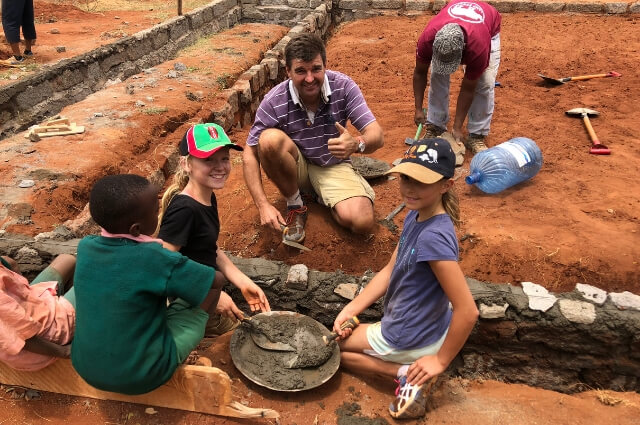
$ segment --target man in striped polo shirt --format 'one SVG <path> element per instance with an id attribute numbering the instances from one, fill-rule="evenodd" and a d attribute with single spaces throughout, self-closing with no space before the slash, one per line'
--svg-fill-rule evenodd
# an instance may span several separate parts
<path id="1" fill-rule="evenodd" d="M 331 209 L 332 215 L 338 223 L 356 233 L 368 233 L 375 223 L 373 207 L 374 191 L 369 185 L 351 166 L 350 156 L 355 153 L 372 153 L 383 145 L 383 132 L 367 105 L 359 87 L 346 75 L 326 69 L 326 51 L 323 41 L 317 36 L 306 33 L 293 37 L 285 48 L 286 71 L 289 78 L 272 89 L 261 102 L 247 140 L 247 147 L 243 154 L 243 168 L 245 181 L 259 211 L 261 224 L 280 230 L 285 226 L 284 239 L 300 243 L 304 240 L 307 209 L 300 196 L 300 189 L 316 192 L 320 201 Z M 267 198 L 261 181 L 260 166 L 287 200 L 286 220 Z M 353 135 L 345 129 L 348 120 L 362 135 Z"/>

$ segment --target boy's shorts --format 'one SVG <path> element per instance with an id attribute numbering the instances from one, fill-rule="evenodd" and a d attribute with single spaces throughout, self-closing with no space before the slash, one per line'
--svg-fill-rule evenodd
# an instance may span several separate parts
<path id="1" fill-rule="evenodd" d="M 167 308 L 167 325 L 173 337 L 177 350 L 178 364 L 182 364 L 192 351 L 194 350 L 204 337 L 205 327 L 210 315 L 198 306 L 193 307 L 185 301 L 181 299 L 177 299 L 171 302 Z"/>
<path id="2" fill-rule="evenodd" d="M 385 361 L 406 365 L 411 364 L 421 357 L 428 355 L 433 355 L 437 354 L 445 339 L 448 332 L 448 329 L 438 341 L 430 345 L 416 349 L 406 350 L 401 350 L 391 347 L 381 334 L 381 322 L 371 324 L 367 328 L 367 339 L 373 350 L 364 350 L 364 353 Z"/>
<path id="3" fill-rule="evenodd" d="M 375 197 L 375 192 L 368 183 L 362 176 L 355 172 L 350 162 L 344 162 L 326 167 L 321 167 L 310 163 L 306 160 L 298 149 L 298 159 L 297 163 L 298 179 L 298 184 L 301 189 L 306 190 L 313 189 L 319 198 L 318 202 L 332 208 L 338 203 L 349 198 L 362 196 L 370 199 L 373 204 Z"/>
<path id="4" fill-rule="evenodd" d="M 75 296 L 75 292 L 73 287 L 68 290 L 65 294 L 64 291 L 64 283 L 61 274 L 57 270 L 50 266 L 48 266 L 38 274 L 30 284 L 31 285 L 43 282 L 55 281 L 59 282 L 58 283 L 56 291 L 58 296 L 62 296 L 69 301 L 75 309 L 76 303 Z"/>

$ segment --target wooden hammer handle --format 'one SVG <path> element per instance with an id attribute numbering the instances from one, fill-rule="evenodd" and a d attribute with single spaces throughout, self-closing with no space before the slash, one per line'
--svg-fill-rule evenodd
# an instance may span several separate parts
<path id="1" fill-rule="evenodd" d="M 600 144 L 599 140 L 591 124 L 587 114 L 583 114 L 583 120 L 586 128 L 593 143 L 594 144 Z"/>
<path id="2" fill-rule="evenodd" d="M 348 328 L 353 329 L 358 326 L 360 322 L 356 315 L 341 324 L 340 328 L 343 330 Z M 322 336 L 325 345 L 327 345 L 338 337 L 339 335 L 337 332 L 333 331 L 328 335 Z"/>

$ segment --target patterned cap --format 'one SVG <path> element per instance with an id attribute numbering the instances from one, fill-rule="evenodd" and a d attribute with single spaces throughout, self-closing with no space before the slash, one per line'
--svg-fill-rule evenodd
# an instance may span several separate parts
<path id="1" fill-rule="evenodd" d="M 431 184 L 441 180 L 443 177 L 449 179 L 454 176 L 456 158 L 449 142 L 441 138 L 431 138 L 429 139 L 422 139 L 414 143 L 405 153 L 403 158 L 399 164 L 388 171 L 384 174 L 397 173 L 406 175 L 422 183 Z"/>
<path id="2" fill-rule="evenodd" d="M 436 34 L 433 44 L 432 64 L 431 64 L 433 73 L 449 75 L 456 71 L 461 62 L 465 45 L 464 40 L 464 34 L 460 26 L 457 24 L 450 23 L 443 26 Z"/>
<path id="3" fill-rule="evenodd" d="M 189 128 L 181 141 L 179 147 L 180 155 L 184 156 L 189 155 L 202 159 L 207 158 L 212 155 L 220 149 L 224 147 L 228 147 L 242 152 L 243 148 L 233 143 L 220 125 L 212 123 L 205 124 L 198 124 Z"/>

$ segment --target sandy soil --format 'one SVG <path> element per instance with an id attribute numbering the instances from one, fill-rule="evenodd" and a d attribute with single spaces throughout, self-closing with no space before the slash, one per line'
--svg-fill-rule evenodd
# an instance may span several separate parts
<path id="1" fill-rule="evenodd" d="M 503 16 L 503 49 L 490 146 L 517 136 L 531 137 L 541 146 L 545 161 L 541 172 L 532 180 L 497 195 L 485 195 L 457 180 L 464 223 L 460 231 L 462 269 L 470 277 L 495 282 L 535 281 L 554 291 L 571 290 L 578 281 L 611 290 L 640 292 L 638 221 L 640 195 L 636 189 L 640 148 L 637 130 L 639 38 L 635 16 L 602 16 L 515 14 Z M 157 114 L 133 110 L 134 97 L 123 99 L 122 91 L 97 93 L 82 104 L 63 111 L 80 123 L 90 112 L 105 110 L 110 117 L 121 117 L 117 125 L 99 118 L 90 124 L 109 134 L 109 145 L 100 146 L 86 135 L 39 142 L 36 156 L 19 152 L 0 165 L 0 181 L 16 179 L 11 165 L 51 158 L 46 167 L 68 169 L 66 174 L 34 194 L 34 224 L 9 229 L 34 235 L 74 217 L 86 204 L 88 188 L 95 179 L 106 172 L 146 172 L 153 169 L 154 151 L 175 146 L 187 125 L 184 110 L 194 114 L 195 120 L 204 118 L 217 102 L 220 83 L 240 73 L 244 64 L 234 52 L 248 50 L 243 60 L 255 62 L 260 53 L 247 47 L 265 48 L 284 33 L 282 28 L 255 26 L 220 35 L 218 42 L 232 50 L 216 51 L 215 60 L 205 61 L 196 48 L 191 59 L 179 59 L 192 69 L 191 90 L 205 92 L 203 103 L 185 102 L 183 87 L 171 94 L 167 87 L 177 83 L 160 78 L 151 91 L 139 91 L 157 98 L 152 107 L 167 108 L 169 123 Z M 371 156 L 390 162 L 402 155 L 405 137 L 413 137 L 411 79 L 415 41 L 431 16 L 411 18 L 379 18 L 342 25 L 328 43 L 329 67 L 349 74 L 359 83 L 369 104 L 385 130 L 386 146 Z M 324 207 L 311 203 L 306 244 L 313 252 L 301 254 L 279 243 L 280 236 L 259 226 L 257 212 L 242 181 L 240 157 L 236 155 L 229 183 L 218 196 L 222 223 L 221 246 L 236 256 L 259 256 L 327 271 L 339 269 L 356 274 L 382 268 L 396 245 L 399 234 L 379 225 L 371 237 L 354 236 L 337 227 Z M 640 399 L 637 394 L 590 392 L 570 396 L 532 388 L 489 381 L 471 382 L 455 379 L 444 382 L 434 394 L 434 409 L 427 415 L 429 422 L 495 424 L 543 424 L 640 423 Z M 262 389 L 240 375 L 229 360 L 227 334 L 206 351 L 216 365 L 232 375 L 239 400 L 257 407 L 271 407 L 281 412 L 284 423 L 311 423 L 317 415 L 319 423 L 349 423 L 348 407 L 337 412 L 344 402 L 357 403 L 363 416 L 393 422 L 385 412 L 395 387 L 392 382 L 364 380 L 341 371 L 318 390 L 284 395 Z M 0 392 L 1 424 L 71 424 L 250 423 L 162 409 L 154 416 L 145 415 L 143 406 L 97 401 L 44 393 L 41 401 L 12 400 L 10 393 Z M 66 44 L 69 56 L 112 40 L 101 36 L 126 27 L 141 29 L 156 22 L 148 13 L 116 11 L 90 15 L 60 4 L 49 6 L 38 0 L 40 38 L 35 63 L 59 60 L 54 46 Z M 600 139 L 614 151 L 609 157 L 588 155 L 590 142 L 580 120 L 564 116 L 565 110 L 581 106 L 599 110 L 602 115 L 592 121 Z M 395 181 L 382 179 L 372 183 L 377 194 L 376 215 L 381 220 L 401 202 Z M 537 72 L 557 77 L 613 71 L 621 72 L 623 77 L 592 80 L 553 87 L 542 85 Z M 48 38 L 46 11 L 66 10 L 55 23 L 61 34 Z M 104 166 L 89 171 L 81 166 L 84 157 L 100 158 Z M 266 182 L 268 197 L 279 207 L 285 207 L 273 185 Z M 243 144 L 249 129 L 235 129 L 231 137 Z M 402 211 L 393 221 L 400 227 L 406 211 Z M 462 178 L 468 171 L 469 153 L 460 173 Z M 158 67 L 161 74 L 171 67 L 171 63 Z M 84 28 L 85 36 L 71 32 Z M 253 35 L 240 38 L 244 30 Z"/>

